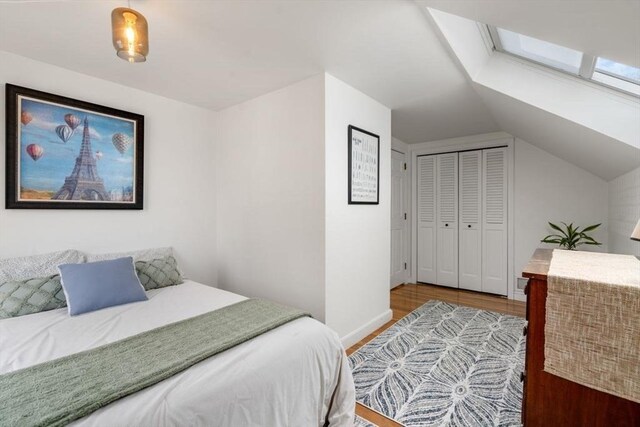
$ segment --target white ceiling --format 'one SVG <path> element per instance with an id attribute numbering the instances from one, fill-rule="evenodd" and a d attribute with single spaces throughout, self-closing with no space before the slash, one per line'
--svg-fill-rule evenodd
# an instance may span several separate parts
<path id="1" fill-rule="evenodd" d="M 419 0 L 422 5 L 480 22 L 500 27 L 565 46 L 596 56 L 602 56 L 640 68 L 640 1 L 636 0 L 459 0 Z"/>
<path id="2" fill-rule="evenodd" d="M 640 166 L 640 150 L 634 147 L 597 132 L 591 129 L 501 93 L 495 91 L 485 86 L 477 84 L 476 88 L 504 131 L 516 136 L 607 181 L 611 180 Z"/>
<path id="3" fill-rule="evenodd" d="M 150 30 L 150 54 L 145 64 L 129 64 L 117 58 L 111 45 L 110 11 L 125 1 L 105 1 L 0 2 L 0 49 L 210 109 L 219 110 L 285 86 L 321 72 L 326 71 L 393 109 L 393 136 L 410 143 L 495 131 L 499 128 L 461 70 L 454 62 L 417 4 L 408 0 L 382 1 L 319 1 L 309 0 L 287 1 L 165 1 L 133 0 L 130 5 L 147 16 Z"/>
<path id="4" fill-rule="evenodd" d="M 151 50 L 147 63 L 129 64 L 117 58 L 111 45 L 110 13 L 113 8 L 125 5 L 125 1 L 42 0 L 0 1 L 0 49 L 213 110 L 219 110 L 326 71 L 393 109 L 392 135 L 406 142 L 413 143 L 504 130 L 560 155 L 564 149 L 551 141 L 562 141 L 579 131 L 570 126 L 562 133 L 523 125 L 521 114 L 534 114 L 522 106 L 510 104 L 504 94 L 477 92 L 433 24 L 420 9 L 428 6 L 634 65 L 640 66 L 640 0 L 538 0 L 419 0 L 419 4 L 410 0 L 247 0 L 243 1 L 171 0 L 132 0 L 132 7 L 141 11 L 149 21 Z M 619 161 L 626 165 L 629 153 L 620 152 Z M 594 146 L 610 149 L 594 136 Z M 602 176 L 610 177 L 612 173 L 592 170 Z M 538 124 L 549 118 L 541 116 Z"/>

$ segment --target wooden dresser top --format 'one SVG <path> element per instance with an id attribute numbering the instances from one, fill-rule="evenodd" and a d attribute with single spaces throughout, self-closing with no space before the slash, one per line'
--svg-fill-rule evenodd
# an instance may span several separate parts
<path id="1" fill-rule="evenodd" d="M 537 248 L 529 262 L 524 269 L 522 274 L 524 277 L 546 280 L 550 264 L 553 250 L 551 249 L 547 249 Z"/>

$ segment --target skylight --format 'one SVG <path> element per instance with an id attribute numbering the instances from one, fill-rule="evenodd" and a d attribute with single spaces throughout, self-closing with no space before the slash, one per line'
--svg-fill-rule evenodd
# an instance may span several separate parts
<path id="1" fill-rule="evenodd" d="M 578 73 L 581 65 L 583 54 L 578 51 L 551 43 L 499 28 L 496 28 L 500 43 L 503 50 L 518 56 L 559 69 L 576 74 Z"/>
<path id="2" fill-rule="evenodd" d="M 640 97 L 640 69 L 604 58 L 592 56 L 576 50 L 496 27 L 487 26 L 496 50 L 520 57 L 573 75 L 591 81 Z"/>

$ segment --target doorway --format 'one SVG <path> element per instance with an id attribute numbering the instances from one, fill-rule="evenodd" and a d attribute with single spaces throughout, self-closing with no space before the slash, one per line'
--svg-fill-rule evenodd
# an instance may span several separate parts
<path id="1" fill-rule="evenodd" d="M 408 204 L 407 184 L 408 182 L 406 157 L 404 153 L 392 149 L 391 164 L 391 266 L 390 289 L 406 282 L 408 274 L 408 222 L 407 218 Z"/>

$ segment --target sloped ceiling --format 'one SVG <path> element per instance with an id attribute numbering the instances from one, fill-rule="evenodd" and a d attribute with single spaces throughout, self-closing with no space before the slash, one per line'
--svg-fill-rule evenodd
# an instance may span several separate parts
<path id="1" fill-rule="evenodd" d="M 219 110 L 326 71 L 393 109 L 393 135 L 409 143 L 495 131 L 499 128 L 463 73 L 456 65 L 414 1 L 393 0 L 365 1 L 276 1 L 132 0 L 130 6 L 141 11 L 148 19 L 150 31 L 150 56 L 145 64 L 129 64 L 117 58 L 111 45 L 110 14 L 112 9 L 123 5 L 123 1 L 20 1 L 0 2 L 0 49 L 121 84 L 214 110 Z"/>
<path id="2" fill-rule="evenodd" d="M 433 8 L 479 22 L 500 27 L 565 46 L 596 56 L 602 56 L 640 68 L 640 1 L 636 0 L 460 0 L 419 0 L 420 5 Z"/>
<path id="3" fill-rule="evenodd" d="M 630 145 L 620 142 L 602 134 L 531 105 L 481 85 L 476 85 L 477 90 L 494 115 L 503 130 L 528 142 L 562 159 L 594 174 L 608 181 L 640 166 L 640 150 Z"/>
<path id="4" fill-rule="evenodd" d="M 450 46 L 452 56 L 456 58 L 502 130 L 533 144 L 608 181 L 640 166 L 640 100 L 537 65 L 486 49 L 476 22 L 481 20 L 549 41 L 580 48 L 579 44 L 570 40 L 590 40 L 594 33 L 606 32 L 608 43 L 599 43 L 591 53 L 611 58 L 625 58 L 629 64 L 640 51 L 633 40 L 640 40 L 640 25 L 630 26 L 626 17 L 617 22 L 614 18 L 615 14 L 632 13 L 636 7 L 627 2 L 612 2 L 612 11 L 602 7 L 603 2 L 580 2 L 580 8 L 574 1 L 566 1 L 574 6 L 573 13 L 561 2 L 553 2 L 557 7 L 552 14 L 550 2 L 495 1 L 471 2 L 464 0 L 449 2 L 426 0 L 417 2 L 423 7 L 433 6 L 459 13 L 465 17 L 434 9 L 427 11 L 440 31 L 444 42 Z M 588 27 L 601 14 L 598 28 Z M 574 33 L 567 37 L 565 28 L 571 28 Z M 554 16 L 544 22 L 544 13 Z M 618 39 L 622 35 L 628 36 L 627 40 Z M 521 17 L 530 16 L 531 22 Z M 617 46 L 611 48 L 614 38 Z"/>

